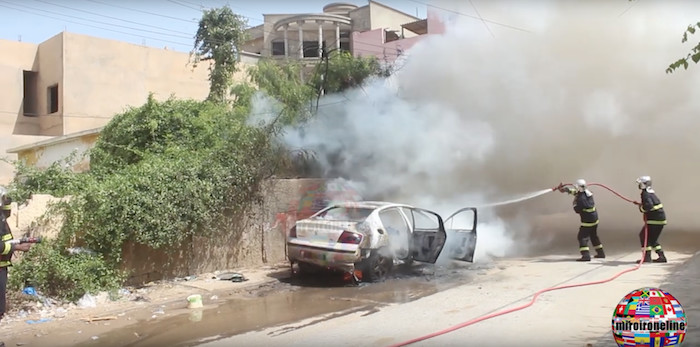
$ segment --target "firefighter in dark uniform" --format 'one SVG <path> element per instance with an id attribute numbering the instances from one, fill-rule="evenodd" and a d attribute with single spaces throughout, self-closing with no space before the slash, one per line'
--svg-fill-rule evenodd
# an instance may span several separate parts
<path id="1" fill-rule="evenodd" d="M 14 251 L 29 251 L 31 244 L 27 243 L 23 244 L 14 244 L 9 242 L 14 239 L 13 238 L 9 225 L 8 220 L 11 214 L 11 206 L 12 200 L 6 194 L 4 189 L 0 188 L 0 198 L 2 213 L 0 216 L 0 321 L 1 321 L 6 309 L 6 290 L 8 275 L 8 270 L 11 265 L 11 259 Z M 0 347 L 4 346 L 4 342 L 0 341 Z"/>
<path id="2" fill-rule="evenodd" d="M 581 223 L 577 237 L 579 244 L 579 250 L 582 257 L 576 261 L 591 261 L 589 242 L 591 243 L 596 251 L 595 258 L 605 258 L 602 242 L 598 236 L 597 231 L 599 220 L 592 192 L 586 188 L 586 182 L 582 179 L 578 179 L 574 185 L 574 188 L 568 187 L 563 187 L 560 191 L 569 193 L 570 195 L 574 195 L 573 206 L 574 212 L 580 215 L 580 219 Z"/>
<path id="3" fill-rule="evenodd" d="M 643 248 L 644 254 L 643 263 L 652 262 L 651 251 L 655 251 L 658 256 L 653 262 L 658 263 L 666 263 L 667 260 L 661 246 L 658 241 L 664 227 L 667 223 L 666 215 L 664 210 L 663 205 L 652 188 L 652 182 L 650 176 L 640 176 L 636 181 L 641 192 L 641 200 L 638 204 L 640 212 L 644 213 L 646 221 L 646 225 L 642 229 L 639 234 L 640 243 Z M 648 233 L 647 238 L 646 247 L 644 246 L 645 236 L 645 228 Z"/>

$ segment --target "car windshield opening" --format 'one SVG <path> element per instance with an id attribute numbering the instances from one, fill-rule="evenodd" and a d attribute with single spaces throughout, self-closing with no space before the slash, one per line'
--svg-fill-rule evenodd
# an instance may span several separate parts
<path id="1" fill-rule="evenodd" d="M 367 208 L 363 208 L 348 206 L 339 206 L 331 208 L 324 212 L 318 215 L 316 218 L 325 220 L 346 221 L 360 222 L 363 221 L 372 213 L 373 209 Z"/>

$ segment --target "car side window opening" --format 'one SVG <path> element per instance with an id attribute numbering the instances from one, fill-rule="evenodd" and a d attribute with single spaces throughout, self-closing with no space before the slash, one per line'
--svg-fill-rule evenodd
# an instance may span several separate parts
<path id="1" fill-rule="evenodd" d="M 466 210 L 459 213 L 455 215 L 447 221 L 445 227 L 449 229 L 462 230 L 472 230 L 474 225 L 474 221 L 475 215 L 474 211 L 470 210 Z"/>
<path id="2" fill-rule="evenodd" d="M 418 230 L 431 231 L 435 231 L 439 230 L 439 223 L 438 218 L 434 216 L 426 213 L 422 211 L 417 211 L 413 211 L 413 217 L 415 225 L 414 229 Z"/>
<path id="3" fill-rule="evenodd" d="M 402 215 L 400 211 L 396 208 L 390 208 L 379 213 L 379 218 L 389 237 L 390 242 L 390 246 L 396 256 L 403 258 L 407 256 L 409 251 L 411 229 Z"/>
<path id="4" fill-rule="evenodd" d="M 373 209 L 365 208 L 341 206 L 337 206 L 329 209 L 319 214 L 316 218 L 325 220 L 342 221 L 347 221 L 360 222 L 365 220 L 373 211 Z"/>

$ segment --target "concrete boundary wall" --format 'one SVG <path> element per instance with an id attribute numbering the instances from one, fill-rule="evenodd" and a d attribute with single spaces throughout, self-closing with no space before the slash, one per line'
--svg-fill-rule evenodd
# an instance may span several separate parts
<path id="1" fill-rule="evenodd" d="M 128 284 L 138 285 L 154 281 L 223 270 L 235 270 L 242 267 L 248 267 L 279 263 L 286 260 L 286 234 L 298 219 L 305 218 L 324 207 L 328 184 L 323 179 L 275 179 L 264 183 L 264 197 L 262 203 L 254 206 L 243 216 L 230 225 L 215 238 L 193 237 L 176 249 L 153 249 L 144 245 L 129 242 L 124 245 L 122 268 L 131 272 Z M 50 204 L 61 200 L 48 195 L 37 194 L 27 204 L 14 209 L 10 222 L 15 237 L 28 236 L 40 236 L 50 239 L 56 237 L 61 225 L 61 218 L 51 218 L 45 213 Z"/>
<path id="2" fill-rule="evenodd" d="M 239 219 L 217 238 L 194 237 L 177 249 L 165 250 L 153 250 L 146 246 L 129 243 L 123 247 L 123 268 L 132 272 L 128 284 L 136 285 L 158 280 L 210 272 L 218 270 L 233 270 L 237 268 L 279 263 L 286 260 L 286 233 L 294 224 L 297 219 L 308 217 L 323 206 L 326 184 L 324 180 L 316 179 L 279 179 L 269 181 L 264 188 L 264 198 L 262 204 L 252 207 L 250 211 Z"/>

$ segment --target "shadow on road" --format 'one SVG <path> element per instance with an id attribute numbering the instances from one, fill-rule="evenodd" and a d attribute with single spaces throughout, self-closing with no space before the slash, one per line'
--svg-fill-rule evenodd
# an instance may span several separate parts
<path id="1" fill-rule="evenodd" d="M 349 287 L 365 286 L 372 283 L 366 282 L 361 282 L 355 285 L 348 274 L 341 271 L 337 271 L 325 269 L 315 271 L 314 273 L 292 273 L 291 267 L 286 269 L 268 274 L 267 276 L 276 279 L 280 282 L 296 287 L 315 288 L 326 288 Z M 405 279 L 427 277 L 425 276 L 433 277 L 436 275 L 426 273 L 425 267 L 418 264 L 408 265 L 396 265 L 390 274 L 388 274 L 386 280 Z"/>

